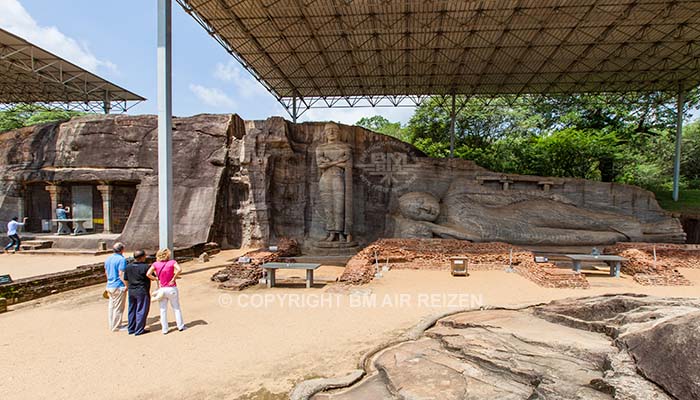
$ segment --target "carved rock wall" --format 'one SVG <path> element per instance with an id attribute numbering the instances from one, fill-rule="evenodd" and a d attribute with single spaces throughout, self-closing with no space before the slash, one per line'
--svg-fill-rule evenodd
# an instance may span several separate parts
<path id="1" fill-rule="evenodd" d="M 136 246 L 154 249 L 158 246 L 157 141 L 157 120 L 155 116 L 91 115 L 59 124 L 50 124 L 10 131 L 0 135 L 0 220 L 5 221 L 17 214 L 19 200 L 24 186 L 35 183 L 126 183 L 138 184 L 138 191 L 120 239 L 132 248 Z M 229 149 L 237 149 L 238 140 L 234 135 L 235 121 L 241 121 L 236 115 L 199 115 L 187 118 L 175 118 L 173 122 L 173 164 L 174 190 L 173 194 L 174 236 L 176 247 L 186 247 L 207 242 L 213 231 L 217 195 L 228 166 Z"/>
<path id="2" fill-rule="evenodd" d="M 443 207 L 450 204 L 448 195 L 458 186 L 460 194 L 482 196 L 513 204 L 537 198 L 554 199 L 570 209 L 577 208 L 586 221 L 593 219 L 607 220 L 612 216 L 633 217 L 635 229 L 650 229 L 650 231 L 628 236 L 628 240 L 682 241 L 685 236 L 679 223 L 659 207 L 652 193 L 633 186 L 574 179 L 499 174 L 488 171 L 467 160 L 430 159 L 413 147 L 389 137 L 373 133 L 362 128 L 340 125 L 341 137 L 353 150 L 353 188 L 354 238 L 363 245 L 381 237 L 390 237 L 395 234 L 394 223 L 401 195 L 411 192 L 427 192 L 442 200 Z M 258 229 L 253 239 L 274 241 L 282 237 L 317 240 L 325 235 L 323 209 L 320 204 L 318 185 L 319 174 L 315 159 L 315 148 L 324 142 L 324 122 L 293 124 L 275 117 L 263 121 L 247 121 L 240 170 L 249 177 L 253 215 Z M 528 245 L 527 234 L 502 225 L 498 230 L 507 232 L 494 239 Z M 613 242 L 624 235 L 615 233 L 599 235 L 594 230 L 584 235 L 594 242 L 603 237 L 602 243 Z M 567 235 L 566 244 L 579 243 L 578 235 Z M 495 210 L 493 217 L 508 222 L 508 217 Z M 535 213 L 549 210 L 545 201 Z M 451 222 L 444 216 L 437 222 Z M 527 225 L 528 221 L 521 218 L 517 222 Z M 539 238 L 532 243 L 550 242 Z M 516 211 L 509 219 L 519 219 Z"/>
<path id="3" fill-rule="evenodd" d="M 173 128 L 174 182 L 173 205 L 175 246 L 186 247 L 214 240 L 224 247 L 257 246 L 276 242 L 285 236 L 301 242 L 320 239 L 325 235 L 323 209 L 320 205 L 318 185 L 319 175 L 315 157 L 315 149 L 324 142 L 324 122 L 293 124 L 277 116 L 263 121 L 244 121 L 235 115 L 199 115 L 187 118 L 175 118 Z M 410 192 L 428 192 L 442 201 L 457 182 L 462 192 L 517 201 L 519 197 L 553 196 L 591 213 L 611 213 L 633 217 L 645 224 L 666 226 L 678 238 L 682 233 L 680 225 L 660 208 L 651 193 L 636 187 L 574 179 L 532 177 L 492 173 L 467 160 L 440 160 L 428 158 L 412 146 L 358 127 L 339 125 L 341 138 L 353 148 L 353 231 L 355 240 L 362 244 L 393 235 L 399 197 Z M 139 184 L 134 203 L 120 239 L 130 246 L 157 247 L 157 121 L 155 116 L 95 115 L 60 123 L 24 128 L 0 134 L 0 221 L 6 221 L 17 213 L 26 197 L 25 189 L 33 184 L 32 191 L 43 191 L 43 185 L 51 182 Z"/>

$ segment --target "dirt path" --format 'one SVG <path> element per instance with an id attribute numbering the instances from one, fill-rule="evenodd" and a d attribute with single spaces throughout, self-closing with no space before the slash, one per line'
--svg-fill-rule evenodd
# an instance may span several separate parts
<path id="1" fill-rule="evenodd" d="M 78 266 L 95 263 L 103 261 L 105 257 L 101 257 L 89 255 L 62 256 L 48 255 L 37 255 L 4 253 L 0 255 L 0 275 L 9 273 L 14 280 L 73 269 Z"/>
<path id="2" fill-rule="evenodd" d="M 164 336 L 158 332 L 157 304 L 152 305 L 150 316 L 154 332 L 140 337 L 107 332 L 106 303 L 101 297 L 102 286 L 79 289 L 15 307 L 10 312 L 0 315 L 0 351 L 4 365 L 0 387 L 4 399 L 51 398 L 56 400 L 84 398 L 135 399 L 195 398 L 234 399 L 258 390 L 287 393 L 296 382 L 305 378 L 341 374 L 354 369 L 360 356 L 368 349 L 389 340 L 427 316 L 449 309 L 451 305 L 499 305 L 537 302 L 566 297 L 611 293 L 638 292 L 658 295 L 695 297 L 700 295 L 700 270 L 683 270 L 684 274 L 698 286 L 677 288 L 641 287 L 629 279 L 596 279 L 591 290 L 566 290 L 541 288 L 519 276 L 498 271 L 473 273 L 469 278 L 452 278 L 446 271 L 389 271 L 385 277 L 351 292 L 329 285 L 305 289 L 302 285 L 284 285 L 270 290 L 257 288 L 239 293 L 218 291 L 209 278 L 219 265 L 243 252 L 228 251 L 215 256 L 212 262 L 205 264 L 188 263 L 183 268 L 188 272 L 179 282 L 183 313 L 189 329 Z M 324 267 L 316 276 L 331 280 L 341 272 L 339 268 Z"/>

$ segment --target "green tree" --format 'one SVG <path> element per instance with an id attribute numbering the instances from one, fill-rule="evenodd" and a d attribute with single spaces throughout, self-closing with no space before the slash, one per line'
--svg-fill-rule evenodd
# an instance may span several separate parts
<path id="1" fill-rule="evenodd" d="M 88 113 L 76 111 L 71 111 L 31 104 L 24 104 L 15 106 L 4 111 L 0 111 L 0 132 L 16 129 L 25 126 L 54 122 L 66 121 L 76 116 L 86 115 Z"/>
<path id="2" fill-rule="evenodd" d="M 700 120 L 697 120 L 692 123 L 684 127 L 682 145 L 681 172 L 687 179 L 688 186 L 694 189 L 700 189 Z"/>
<path id="3" fill-rule="evenodd" d="M 499 172 L 576 177 L 633 183 L 649 188 L 664 187 L 669 184 L 673 142 L 676 119 L 675 108 L 675 96 L 662 93 L 626 95 L 590 94 L 558 96 L 502 96 L 486 100 L 478 98 L 457 98 L 457 104 L 461 106 L 456 116 L 455 135 L 455 156 L 472 160 L 484 167 Z M 450 137 L 449 131 L 450 113 L 445 103 L 435 98 L 420 105 L 405 128 L 408 141 L 432 157 L 449 157 Z M 689 132 L 685 140 L 691 148 L 684 157 L 686 164 L 700 165 L 700 132 L 695 140 Z M 700 100 L 696 88 L 687 94 L 686 110 L 696 107 Z M 686 180 L 691 183 L 695 178 L 700 186 L 700 166 L 696 175 L 690 166 Z"/>
<path id="4" fill-rule="evenodd" d="M 399 122 L 391 122 L 384 117 L 379 115 L 376 115 L 371 117 L 364 117 L 357 121 L 356 125 L 363 127 L 367 129 L 405 141 L 407 138 L 404 129 Z"/>

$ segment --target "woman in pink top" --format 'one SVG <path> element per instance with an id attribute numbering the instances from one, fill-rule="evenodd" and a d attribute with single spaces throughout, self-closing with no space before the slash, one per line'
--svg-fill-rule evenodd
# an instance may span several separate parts
<path id="1" fill-rule="evenodd" d="M 174 312 L 178 330 L 182 332 L 185 328 L 179 303 L 179 294 L 176 281 L 181 272 L 181 268 L 176 261 L 170 259 L 170 251 L 167 249 L 162 249 L 157 252 L 156 257 L 157 261 L 152 264 L 147 273 L 149 278 L 158 282 L 163 295 L 160 301 L 160 320 L 163 334 L 168 334 L 167 306 L 169 301 Z"/>

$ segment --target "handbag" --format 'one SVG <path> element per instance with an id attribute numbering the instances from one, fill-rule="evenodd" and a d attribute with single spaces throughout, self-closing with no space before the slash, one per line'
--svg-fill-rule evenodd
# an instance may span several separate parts
<path id="1" fill-rule="evenodd" d="M 151 293 L 151 300 L 154 301 L 159 301 L 164 297 L 164 293 L 163 288 L 160 287 L 160 274 L 163 270 L 165 268 L 165 264 L 164 264 L 160 271 L 157 273 L 157 277 L 158 289 Z"/>

